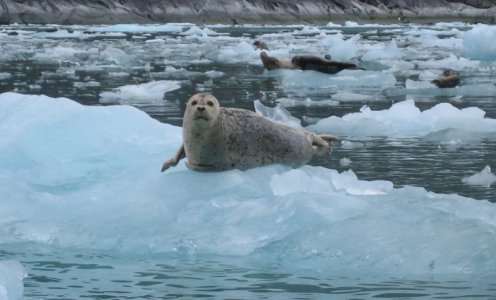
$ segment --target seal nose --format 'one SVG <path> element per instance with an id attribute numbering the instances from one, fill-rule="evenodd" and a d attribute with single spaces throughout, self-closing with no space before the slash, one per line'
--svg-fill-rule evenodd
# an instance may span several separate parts
<path id="1" fill-rule="evenodd" d="M 199 106 L 198 105 L 197 110 L 201 112 L 205 110 L 205 107 L 201 106 Z"/>

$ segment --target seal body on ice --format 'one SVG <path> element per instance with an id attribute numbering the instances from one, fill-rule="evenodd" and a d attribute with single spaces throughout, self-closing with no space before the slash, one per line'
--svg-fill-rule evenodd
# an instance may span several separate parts
<path id="1" fill-rule="evenodd" d="M 323 58 L 311 55 L 300 55 L 298 56 L 294 56 L 291 61 L 293 65 L 302 70 L 312 70 L 324 73 L 335 74 L 346 69 L 357 70 L 359 69 L 356 64 L 343 62 L 335 61 L 331 60 L 329 55 Z"/>
<path id="2" fill-rule="evenodd" d="M 431 81 L 439 88 L 453 88 L 459 85 L 460 81 L 460 77 L 457 71 L 456 71 L 452 69 L 445 69 L 440 77 L 437 78 Z"/>
<path id="3" fill-rule="evenodd" d="M 183 120 L 183 144 L 174 157 L 163 163 L 162 172 L 176 165 L 183 158 L 187 158 L 187 168 L 198 171 L 220 171 L 232 169 L 244 170 L 270 164 L 281 164 L 298 167 L 308 163 L 314 155 L 330 153 L 332 149 L 332 143 L 336 138 L 330 135 L 318 135 L 277 123 L 251 111 L 242 109 L 220 107 L 218 100 L 213 95 L 206 93 L 202 93 L 192 96 L 188 101 Z"/>

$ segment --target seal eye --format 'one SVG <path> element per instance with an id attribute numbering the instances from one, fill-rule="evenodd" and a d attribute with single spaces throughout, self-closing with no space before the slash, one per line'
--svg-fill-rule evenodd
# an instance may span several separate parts
<path id="1" fill-rule="evenodd" d="M 191 105 L 193 106 L 197 105 L 197 101 L 195 100 L 193 101 L 192 101 Z"/>
<path id="2" fill-rule="evenodd" d="M 213 107 L 214 105 L 215 104 L 211 101 L 209 101 L 208 100 L 207 105 Z"/>

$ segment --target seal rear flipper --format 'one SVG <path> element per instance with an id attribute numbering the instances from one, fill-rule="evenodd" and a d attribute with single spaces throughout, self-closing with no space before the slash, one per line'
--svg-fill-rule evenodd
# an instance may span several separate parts
<path id="1" fill-rule="evenodd" d="M 338 141 L 338 138 L 336 136 L 330 135 L 319 135 L 317 136 L 326 141 L 327 141 L 327 142 L 332 144 L 333 142 Z"/>
<path id="2" fill-rule="evenodd" d="M 334 136 L 330 135 L 313 135 L 312 138 L 312 146 L 316 154 L 326 154 L 332 152 L 332 145 L 333 141 L 335 141 L 338 139 Z"/>

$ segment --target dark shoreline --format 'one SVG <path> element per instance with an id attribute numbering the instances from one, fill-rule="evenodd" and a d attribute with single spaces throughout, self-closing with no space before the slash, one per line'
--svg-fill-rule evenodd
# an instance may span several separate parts
<path id="1" fill-rule="evenodd" d="M 85 25 L 134 23 L 139 24 L 173 23 L 216 24 L 303 24 L 324 25 L 330 22 L 339 24 L 348 21 L 385 24 L 398 23 L 429 23 L 461 21 L 467 23 L 479 23 L 496 24 L 496 1 L 491 1 L 483 5 L 466 4 L 474 1 L 439 0 L 434 3 L 426 0 L 378 1 L 363 1 L 357 0 L 352 3 L 335 0 L 241 0 L 234 1 L 216 0 L 207 1 L 197 0 L 42 0 L 0 0 L 0 24 L 40 24 Z"/>
<path id="2" fill-rule="evenodd" d="M 405 17 L 401 18 L 393 16 L 384 16 L 371 18 L 362 16 L 350 15 L 339 15 L 328 18 L 321 17 L 298 19 L 287 17 L 288 18 L 280 17 L 276 19 L 260 18 L 250 18 L 249 20 L 217 17 L 200 20 L 186 17 L 174 18 L 169 20 L 135 19 L 131 20 L 118 18 L 113 22 L 87 22 L 83 21 L 77 22 L 55 22 L 45 21 L 27 22 L 0 22 L 0 25 L 13 25 L 17 24 L 28 25 L 102 25 L 125 24 L 139 24 L 143 25 L 152 24 L 179 23 L 191 23 L 197 25 L 214 25 L 218 24 L 231 25 L 248 25 L 252 24 L 261 25 L 307 25 L 324 26 L 331 22 L 337 24 L 343 25 L 345 22 L 350 21 L 360 24 L 376 24 L 385 25 L 396 24 L 400 25 L 405 24 L 421 24 L 430 25 L 441 22 L 460 22 L 468 24 L 496 24 L 494 17 L 481 16 L 475 17 L 432 16 L 418 17 Z"/>

